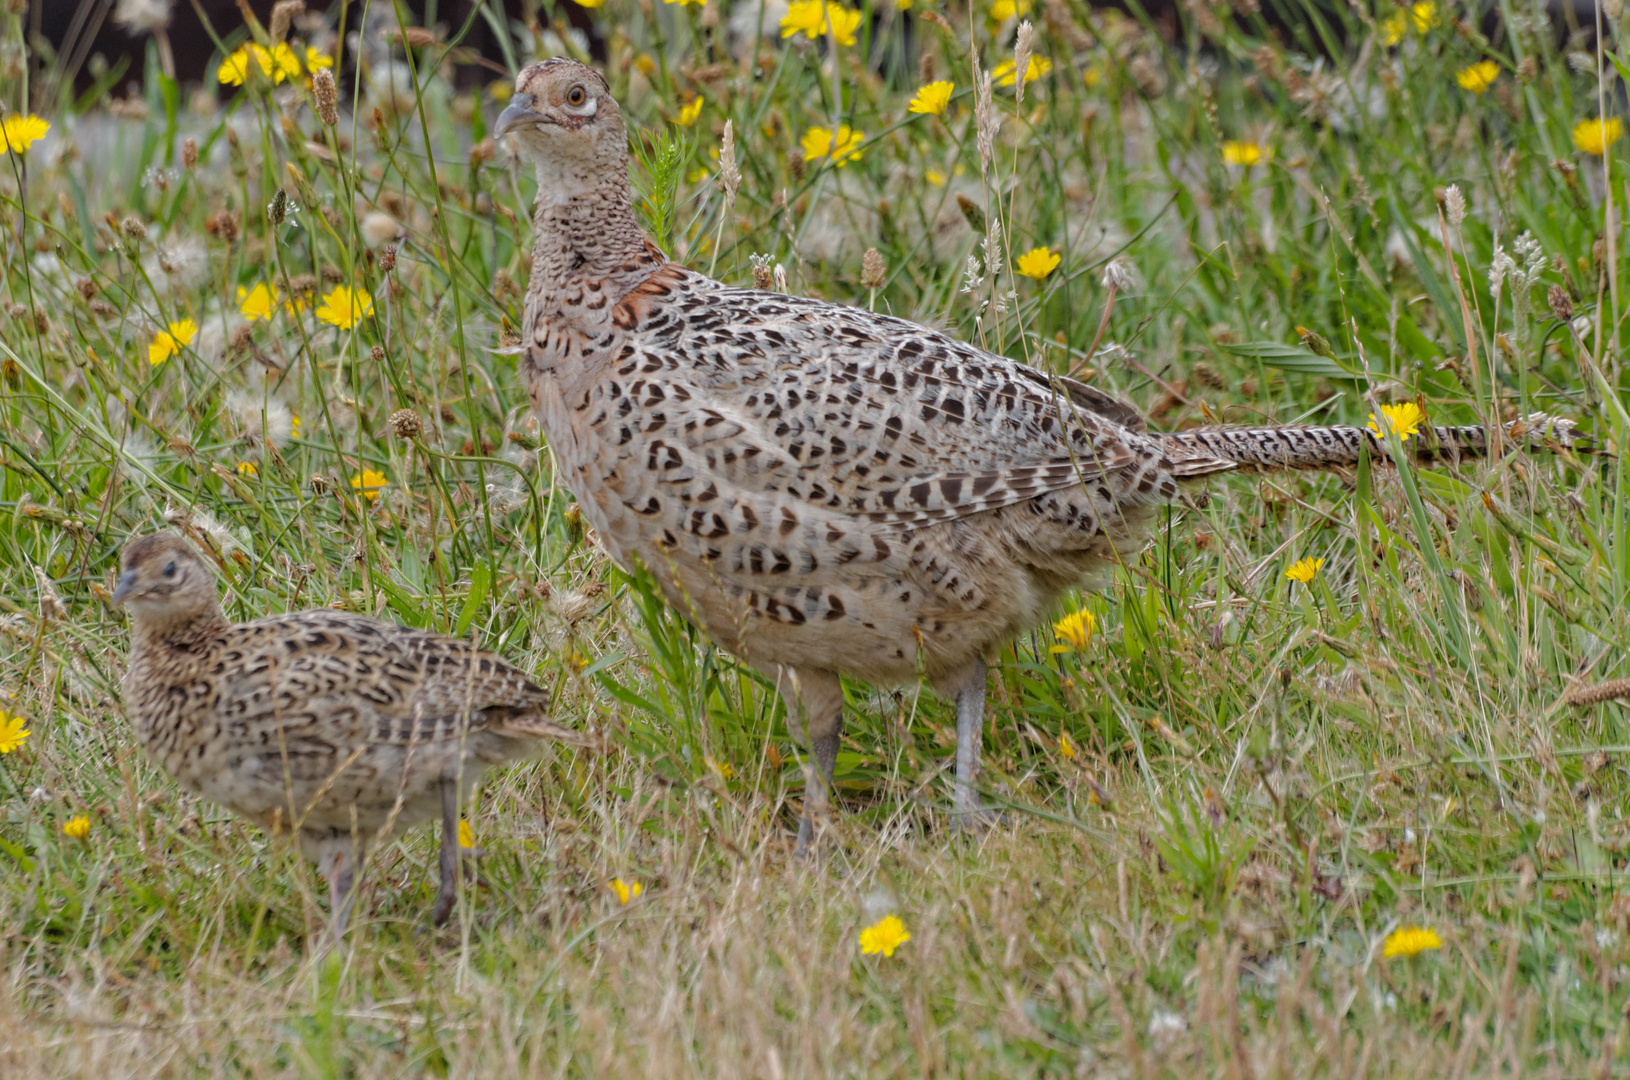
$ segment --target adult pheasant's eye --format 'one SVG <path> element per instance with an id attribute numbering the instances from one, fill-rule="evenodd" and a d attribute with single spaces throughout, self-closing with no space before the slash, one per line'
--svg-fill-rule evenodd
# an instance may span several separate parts
<path id="1" fill-rule="evenodd" d="M 568 93 L 567 100 L 570 105 L 579 106 L 583 104 L 586 99 L 586 94 L 582 87 L 578 86 L 571 89 Z"/>

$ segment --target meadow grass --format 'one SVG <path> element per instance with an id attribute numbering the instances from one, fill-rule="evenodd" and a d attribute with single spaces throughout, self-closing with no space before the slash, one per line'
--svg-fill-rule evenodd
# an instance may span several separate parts
<path id="1" fill-rule="evenodd" d="M 1630 549 L 1620 457 L 1535 454 L 1447 467 L 1219 480 L 1163 517 L 1152 547 L 1056 613 L 1091 612 L 1075 643 L 1045 625 L 994 658 L 982 784 L 1006 817 L 978 838 L 945 829 L 955 717 L 926 691 L 850 684 L 835 836 L 814 863 L 790 857 L 803 774 L 773 690 L 666 610 L 648 583 L 609 566 L 559 485 L 508 356 L 523 317 L 532 179 L 486 137 L 508 83 L 459 48 L 466 25 L 400 36 L 392 4 L 371 0 L 295 21 L 290 76 L 275 85 L 249 53 L 246 86 L 177 87 L 150 46 L 143 92 L 71 94 L 11 3 L 0 13 L 0 100 L 52 129 L 0 167 L 4 321 L 0 325 L 0 706 L 30 732 L 0 756 L 0 1063 L 5 1075 L 1165 1076 L 1623 1075 L 1630 1071 L 1625 714 L 1611 699 L 1571 706 L 1567 695 L 1625 674 Z M 1285 6 L 1299 30 L 1274 38 L 1251 2 L 1186 5 L 1175 49 L 1144 19 L 1092 12 L 1072 0 L 943 11 L 864 6 L 855 34 L 779 37 L 779 6 L 605 2 L 606 72 L 629 121 L 646 224 L 671 255 L 722 278 L 888 310 L 1129 397 L 1163 430 L 1213 422 L 1363 422 L 1383 404 L 1418 402 L 1435 422 L 1482 423 L 1539 409 L 1576 418 L 1608 452 L 1626 445 L 1620 352 L 1627 146 L 1575 126 L 1621 108 L 1619 5 L 1604 16 L 1604 55 L 1532 6 Z M 216 554 L 232 618 L 326 603 L 477 638 L 551 687 L 561 720 L 607 733 L 604 756 L 557 750 L 491 780 L 470 813 L 482 876 L 443 931 L 428 925 L 437 842 L 427 828 L 372 858 L 345 951 L 325 954 L 323 883 L 283 843 L 178 790 L 135 749 L 119 698 L 127 620 L 107 604 L 123 540 L 169 525 Z M 970 49 L 1000 78 L 1024 14 L 1038 29 L 1029 85 L 994 87 L 995 132 L 981 157 Z M 477 4 L 513 63 L 582 47 L 547 3 L 529 25 Z M 364 77 L 343 71 L 337 126 L 314 112 L 306 46 L 327 55 L 361 24 Z M 893 913 L 912 936 L 890 956 L 862 953 L 859 931 Z M 956 83 L 942 114 L 908 112 L 920 84 Z M 742 184 L 728 201 L 717 155 L 728 119 Z M 1405 927 L 1430 929 L 1438 947 L 1387 957 Z M 1101 328 L 1111 259 L 1133 274 Z M 1060 257 L 1044 277 L 1016 273 L 1038 246 Z M 230 52 L 265 28 L 215 26 Z"/>

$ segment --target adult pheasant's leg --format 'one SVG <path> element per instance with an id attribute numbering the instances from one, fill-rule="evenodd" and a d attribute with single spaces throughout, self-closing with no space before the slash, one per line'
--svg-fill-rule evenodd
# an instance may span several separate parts
<path id="1" fill-rule="evenodd" d="M 953 793 L 953 810 L 958 827 L 969 827 L 978 824 L 976 816 L 982 808 L 975 782 L 979 771 L 986 697 L 987 667 L 982 658 L 976 657 L 968 667 L 955 692 L 956 715 L 957 719 L 956 772 Z"/>
<path id="2" fill-rule="evenodd" d="M 360 855 L 355 849 L 359 846 L 349 836 L 333 840 L 320 865 L 329 882 L 331 906 L 331 931 L 334 944 L 337 949 L 342 942 L 348 921 L 349 909 L 354 898 L 355 869 L 360 861 Z"/>
<path id="3" fill-rule="evenodd" d="M 810 756 L 804 767 L 806 783 L 803 814 L 800 821 L 796 851 L 800 855 L 806 854 L 817 839 L 817 823 L 825 824 L 830 818 L 830 790 L 843 722 L 843 698 L 840 679 L 834 672 L 782 669 L 777 682 L 787 707 L 789 728 L 797 733 L 801 727 L 807 734 Z"/>
<path id="4" fill-rule="evenodd" d="M 447 921 L 456 902 L 458 878 L 460 870 L 458 785 L 455 779 L 443 779 L 441 783 L 442 807 L 442 827 L 440 857 L 440 889 L 433 915 L 435 925 L 442 925 Z"/>

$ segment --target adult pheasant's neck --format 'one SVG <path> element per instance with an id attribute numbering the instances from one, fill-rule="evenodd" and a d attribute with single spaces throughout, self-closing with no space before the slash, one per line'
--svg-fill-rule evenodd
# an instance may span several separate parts
<path id="1" fill-rule="evenodd" d="M 582 282 L 598 282 L 614 304 L 666 261 L 643 237 L 632 205 L 632 192 L 625 176 L 605 179 L 595 186 L 571 195 L 552 194 L 540 175 L 540 192 L 534 220 L 534 244 L 530 287 L 535 310 L 550 314 L 564 310 L 582 291 Z"/>

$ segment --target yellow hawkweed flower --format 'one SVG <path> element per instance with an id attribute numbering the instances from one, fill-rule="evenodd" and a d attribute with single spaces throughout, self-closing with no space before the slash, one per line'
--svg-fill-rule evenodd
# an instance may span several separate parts
<path id="1" fill-rule="evenodd" d="M 1091 64 L 1082 71 L 1082 79 L 1084 86 L 1088 89 L 1094 88 L 1102 81 L 1104 72 L 1101 66 L 1097 64 Z"/>
<path id="2" fill-rule="evenodd" d="M 696 122 L 700 115 L 705 101 L 699 96 L 690 102 L 680 107 L 674 122 L 681 126 L 691 126 Z"/>
<path id="3" fill-rule="evenodd" d="M 886 957 L 892 957 L 897 948 L 910 940 L 912 935 L 906 929 L 901 919 L 894 915 L 889 915 L 872 925 L 861 930 L 859 934 L 859 944 L 864 955 L 881 954 Z"/>
<path id="4" fill-rule="evenodd" d="M 1460 87 L 1475 94 L 1483 94 L 1496 80 L 1500 72 L 1499 64 L 1491 60 L 1483 60 L 1459 71 L 1456 76 L 1457 82 Z"/>
<path id="5" fill-rule="evenodd" d="M 365 498 L 370 501 L 377 499 L 380 490 L 390 484 L 389 480 L 381 473 L 375 470 L 365 468 L 351 478 L 351 486 Z"/>
<path id="6" fill-rule="evenodd" d="M 1443 941 L 1433 929 L 1416 926 L 1401 926 L 1388 935 L 1384 942 L 1383 957 L 1390 958 L 1401 956 L 1406 957 L 1414 957 L 1425 951 L 1441 949 Z"/>
<path id="7" fill-rule="evenodd" d="M 1023 16 L 1032 10 L 1031 0 L 995 0 L 990 13 L 991 18 L 994 22 L 1001 23 L 1011 18 Z"/>
<path id="8" fill-rule="evenodd" d="M 1017 80 L 1017 67 L 1015 59 L 1007 59 L 995 65 L 990 72 L 995 84 L 1001 86 L 1014 86 Z M 1047 75 L 1052 70 L 1052 62 L 1046 58 L 1033 55 L 1029 58 L 1025 75 L 1025 82 L 1027 86 Z"/>
<path id="9" fill-rule="evenodd" d="M 461 849 L 469 850 L 474 848 L 473 831 L 469 821 L 461 818 L 458 825 L 458 844 Z"/>
<path id="10" fill-rule="evenodd" d="M 838 128 L 835 138 L 827 128 L 810 128 L 799 141 L 807 162 L 827 156 L 833 165 L 842 167 L 852 160 L 858 160 L 860 156 L 860 147 L 865 138 L 865 133 L 853 131 L 849 126 L 843 125 Z"/>
<path id="11" fill-rule="evenodd" d="M 1425 414 L 1415 402 L 1407 402 L 1400 405 L 1382 405 L 1381 411 L 1388 429 L 1397 432 L 1400 442 L 1405 442 L 1413 435 L 1426 418 Z M 1384 439 L 1386 433 L 1383 429 L 1375 414 L 1371 413 L 1368 420 L 1368 429 L 1378 439 Z"/>
<path id="12" fill-rule="evenodd" d="M 857 10 L 850 10 L 823 0 L 793 0 L 779 24 L 782 38 L 788 38 L 802 32 L 809 40 L 822 40 L 829 28 L 835 42 L 842 47 L 855 45 L 855 32 L 861 22 L 861 13 Z"/>
<path id="13" fill-rule="evenodd" d="M 952 81 L 940 80 L 923 85 L 910 100 L 908 107 L 908 113 L 926 115 L 941 115 L 947 107 L 955 88 Z"/>
<path id="14" fill-rule="evenodd" d="M 25 727 L 23 719 L 0 709 L 0 754 L 9 754 L 20 747 L 25 739 L 31 734 L 31 730 Z"/>
<path id="15" fill-rule="evenodd" d="M 302 421 L 298 414 L 291 413 L 290 438 L 296 439 L 300 438 Z"/>
<path id="16" fill-rule="evenodd" d="M 663 0 L 668 4 L 678 4 L 682 6 L 689 4 L 694 4 L 698 6 L 704 6 L 707 0 Z"/>
<path id="17" fill-rule="evenodd" d="M 1249 167 L 1265 162 L 1272 157 L 1272 149 L 1253 142 L 1229 140 L 1224 142 L 1222 149 L 1222 156 L 1225 164 Z"/>
<path id="18" fill-rule="evenodd" d="M 1087 647 L 1095 633 L 1096 627 L 1095 617 L 1090 611 L 1083 609 L 1068 615 L 1053 625 L 1054 634 L 1060 643 L 1053 646 L 1051 651 L 1056 654 L 1083 650 Z"/>
<path id="19" fill-rule="evenodd" d="M 573 0 L 579 6 L 588 9 L 595 9 L 601 7 L 605 2 L 605 0 Z"/>
<path id="20" fill-rule="evenodd" d="M 931 183 L 936 186 L 944 186 L 947 180 L 946 176 L 941 170 L 930 168 L 925 171 L 924 177 Z"/>
<path id="21" fill-rule="evenodd" d="M 613 879 L 608 883 L 618 898 L 621 905 L 626 906 L 634 899 L 638 898 L 643 892 L 643 885 L 637 881 L 627 882 L 618 877 Z"/>
<path id="22" fill-rule="evenodd" d="M 1067 735 L 1061 732 L 1059 743 L 1059 750 L 1061 754 L 1065 759 L 1072 760 L 1077 756 L 1077 752 Z"/>
<path id="23" fill-rule="evenodd" d="M 288 44 L 280 44 L 269 50 L 255 43 L 246 43 L 227 57 L 218 69 L 217 78 L 220 83 L 226 85 L 242 85 L 248 80 L 251 59 L 263 74 L 269 77 L 275 86 L 300 74 L 300 62 Z"/>
<path id="24" fill-rule="evenodd" d="M 1398 45 L 1411 27 L 1418 33 L 1423 34 L 1437 24 L 1437 5 L 1429 0 L 1422 0 L 1412 5 L 1406 10 L 1398 12 L 1381 21 L 1378 26 L 1383 45 L 1389 47 Z"/>
<path id="25" fill-rule="evenodd" d="M 79 815 L 71 818 L 64 824 L 62 830 L 63 834 L 74 840 L 86 840 L 91 830 L 91 823 L 88 815 Z"/>
<path id="26" fill-rule="evenodd" d="M 176 354 L 194 339 L 198 330 L 197 324 L 189 318 L 168 324 L 167 330 L 158 332 L 148 347 L 148 358 L 151 365 L 156 366 L 163 363 Z"/>
<path id="27" fill-rule="evenodd" d="M 1573 130 L 1572 135 L 1574 143 L 1579 150 L 1596 156 L 1603 156 L 1607 148 L 1621 137 L 1623 128 L 1622 121 L 1618 118 L 1581 121 Z"/>
<path id="28" fill-rule="evenodd" d="M 724 779 L 731 779 L 735 777 L 736 773 L 732 765 L 727 762 L 718 761 L 710 756 L 705 756 L 704 760 L 707 765 L 717 771 Z"/>
<path id="29" fill-rule="evenodd" d="M 307 47 L 305 51 L 305 67 L 308 72 L 314 72 L 320 69 L 325 69 L 333 67 L 333 58 L 315 48 Z"/>
<path id="30" fill-rule="evenodd" d="M 1015 259 L 1015 269 L 1018 274 L 1038 280 L 1044 279 L 1057 268 L 1061 261 L 1061 256 L 1044 247 L 1035 247 Z"/>
<path id="31" fill-rule="evenodd" d="M 275 289 L 263 283 L 258 283 L 252 289 L 246 290 L 240 286 L 237 290 L 237 298 L 240 303 L 240 313 L 250 321 L 261 320 L 270 320 L 277 303 L 277 294 Z"/>
<path id="32" fill-rule="evenodd" d="M 258 476 L 258 469 L 257 465 L 249 461 L 239 461 L 235 467 L 237 473 L 242 476 L 249 477 L 253 477 Z"/>
<path id="33" fill-rule="evenodd" d="M 0 142 L 8 153 L 20 154 L 27 150 L 33 143 L 46 135 L 50 129 L 50 123 L 37 115 L 29 114 L 22 115 L 10 114 L 0 121 Z"/>
<path id="34" fill-rule="evenodd" d="M 341 284 L 327 294 L 315 312 L 317 318 L 341 329 L 350 329 L 373 310 L 371 297 L 365 292 Z"/>
<path id="35" fill-rule="evenodd" d="M 1310 584 L 1317 575 L 1325 561 L 1321 558 L 1305 557 L 1292 565 L 1285 572 L 1285 578 L 1305 584 Z"/>

